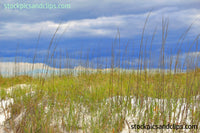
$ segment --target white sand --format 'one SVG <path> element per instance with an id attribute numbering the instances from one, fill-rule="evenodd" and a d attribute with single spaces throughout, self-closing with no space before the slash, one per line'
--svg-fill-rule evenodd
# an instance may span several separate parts
<path id="1" fill-rule="evenodd" d="M 139 108 L 140 104 L 140 103 L 135 97 L 131 97 L 131 104 L 132 106 L 136 111 L 134 116 L 133 113 L 129 112 L 125 112 L 125 117 L 124 128 L 122 129 L 122 133 L 127 133 L 132 132 L 130 133 L 134 133 L 137 131 L 134 129 L 130 129 L 132 124 L 133 125 L 139 123 L 139 118 L 140 116 L 142 120 L 145 116 L 145 110 L 150 109 L 150 105 L 155 105 L 157 106 L 159 111 L 161 111 L 164 107 L 164 109 L 167 108 L 167 102 L 169 102 L 165 99 L 160 99 L 152 98 L 148 97 L 143 100 L 143 106 Z M 190 109 L 193 109 L 195 111 L 200 109 L 199 101 L 200 99 L 200 95 L 199 95 L 195 97 L 194 96 L 194 101 L 195 101 L 193 105 L 187 105 L 186 103 L 186 99 L 177 99 L 176 103 L 173 105 L 177 105 L 177 108 L 176 108 L 172 106 L 172 110 L 174 109 L 170 123 L 173 124 L 178 123 L 181 125 L 184 120 L 188 125 L 191 124 L 191 117 L 192 113 L 191 113 Z M 4 133 L 4 122 L 8 119 L 10 118 L 10 114 L 8 110 L 9 109 L 9 105 L 13 103 L 13 99 L 12 98 L 4 100 L 1 100 L 0 105 L 0 133 Z M 12 92 L 13 89 L 30 87 L 30 85 L 22 84 L 8 88 L 7 90 L 7 94 Z M 120 99 L 126 101 L 128 97 L 114 97 L 106 100 L 106 102 L 108 105 L 112 99 L 113 102 L 117 102 L 117 98 L 118 100 Z M 21 122 L 20 121 L 23 117 L 24 112 L 22 112 L 17 118 L 16 116 L 15 123 Z M 161 132 L 166 133 L 174 131 L 170 129 L 168 130 L 157 130 L 157 133 Z M 91 116 L 86 114 L 83 112 L 85 121 L 86 120 L 90 120 Z M 139 130 L 138 133 L 149 132 L 151 132 L 155 130 L 148 131 L 150 130 Z M 190 132 L 190 130 L 184 130 L 184 132 Z M 81 111 L 85 110 L 83 106 Z M 173 118 L 175 118 L 175 122 L 174 123 Z M 170 102 L 173 102 L 172 98 Z M 187 106 L 188 110 L 185 110 Z M 34 94 L 35 93 L 31 91 L 31 93 L 33 93 Z M 124 110 L 121 111 L 124 112 Z M 168 118 L 167 121 L 169 121 Z M 80 132 L 82 132 L 81 129 Z M 48 107 L 47 110 L 48 112 Z M 81 123 L 80 126 L 82 125 Z"/>

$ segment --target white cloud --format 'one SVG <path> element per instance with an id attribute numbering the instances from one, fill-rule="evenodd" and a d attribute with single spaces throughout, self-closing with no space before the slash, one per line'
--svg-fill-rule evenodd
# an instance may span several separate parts
<path id="1" fill-rule="evenodd" d="M 67 29 L 65 33 L 63 37 L 70 37 L 68 38 L 75 37 L 109 37 L 114 38 L 118 27 L 120 30 L 121 37 L 132 37 L 139 34 L 140 36 L 147 14 L 149 13 L 143 13 L 145 14 L 140 14 L 122 15 L 106 17 L 99 17 L 95 19 L 87 19 L 73 20 L 62 23 L 61 27 L 58 34 L 62 34 L 66 27 Z M 199 21 L 200 13 L 199 15 L 200 9 L 184 10 L 176 10 L 176 8 L 166 8 L 153 12 L 152 13 L 149 20 L 146 31 L 147 34 L 152 34 L 155 26 L 158 26 L 158 29 L 161 30 L 161 24 L 162 16 L 169 17 L 169 30 L 175 31 L 173 30 L 186 29 L 196 19 L 195 23 L 193 25 L 194 28 L 191 31 L 195 34 L 199 34 L 198 31 L 200 31 L 200 25 Z M 42 34 L 46 36 L 52 35 L 55 31 L 59 24 L 55 22 L 51 21 L 45 21 L 41 22 L 31 23 L 7 22 L 9 23 L 3 22 L 0 23 L 0 38 L 3 39 L 12 38 L 10 39 L 21 38 L 26 38 L 37 37 L 38 33 L 42 28 Z"/>

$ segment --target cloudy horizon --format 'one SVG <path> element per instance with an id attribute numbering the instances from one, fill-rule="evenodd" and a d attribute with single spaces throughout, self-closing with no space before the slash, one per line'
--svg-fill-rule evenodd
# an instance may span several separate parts
<path id="1" fill-rule="evenodd" d="M 37 55 L 36 62 L 44 62 L 43 58 L 47 56 L 49 45 L 52 37 L 59 25 L 61 25 L 54 39 L 53 45 L 50 51 L 58 53 L 60 50 L 64 54 L 59 58 L 65 58 L 67 53 L 69 54 L 71 59 L 81 61 L 80 57 L 86 60 L 87 59 L 95 61 L 99 58 L 103 59 L 111 57 L 111 49 L 116 37 L 119 41 L 119 34 L 121 47 L 116 46 L 115 50 L 116 54 L 120 52 L 122 55 L 126 53 L 126 62 L 130 58 L 137 61 L 139 48 L 141 41 L 142 33 L 145 21 L 149 13 L 150 15 L 144 33 L 144 42 L 148 43 L 147 52 L 150 48 L 151 39 L 156 28 L 155 38 L 152 47 L 152 52 L 155 58 L 159 55 L 162 42 L 162 20 L 169 23 L 167 40 L 166 41 L 166 55 L 169 54 L 176 57 L 177 51 L 173 51 L 178 43 L 180 38 L 187 30 L 191 26 L 190 30 L 184 37 L 181 50 L 183 55 L 189 52 L 193 53 L 199 51 L 199 46 L 196 51 L 195 46 L 190 48 L 196 38 L 198 42 L 200 31 L 200 2 L 197 0 L 185 1 L 187 0 L 162 0 L 164 1 L 154 0 L 150 1 L 146 0 L 133 0 L 135 1 L 126 0 L 122 1 L 118 0 L 110 0 L 98 2 L 87 0 L 83 1 L 79 0 L 69 1 L 71 5 L 70 9 L 6 9 L 4 8 L 4 4 L 21 2 L 23 1 L 9 0 L 3 0 L 0 4 L 0 19 L 1 17 L 0 26 L 0 61 L 14 61 L 16 56 L 20 56 L 23 60 L 34 57 L 35 51 L 37 51 Z M 27 3 L 39 3 L 46 2 L 43 0 L 38 0 L 30 1 L 28 0 Z M 55 1 L 49 0 L 48 3 L 56 3 Z M 54 57 L 58 58 L 60 54 L 55 54 Z M 39 33 L 40 35 L 40 39 L 38 44 L 37 44 Z M 129 44 L 127 49 L 125 44 Z M 60 0 L 61 3 L 65 1 Z M 133 53 L 133 48 L 135 52 Z"/>

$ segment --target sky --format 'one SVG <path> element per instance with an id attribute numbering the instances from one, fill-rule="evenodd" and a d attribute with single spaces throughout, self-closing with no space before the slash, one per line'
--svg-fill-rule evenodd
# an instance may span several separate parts
<path id="1" fill-rule="evenodd" d="M 55 62 L 62 58 L 63 59 L 62 64 L 67 60 L 71 62 L 72 66 L 84 64 L 88 60 L 96 64 L 98 63 L 105 67 L 107 63 L 109 64 L 112 59 L 112 47 L 116 58 L 124 61 L 124 64 L 131 64 L 131 59 L 135 64 L 138 60 L 140 47 L 145 21 L 147 20 L 144 32 L 143 41 L 143 53 L 146 53 L 147 60 L 152 56 L 151 60 L 152 64 L 156 64 L 155 67 L 159 65 L 158 62 L 162 44 L 162 27 L 164 23 L 168 26 L 167 36 L 165 46 L 165 53 L 170 56 L 176 58 L 178 53 L 177 47 L 181 49 L 179 60 L 183 60 L 186 55 L 191 55 L 192 58 L 199 54 L 200 48 L 196 48 L 200 32 L 200 1 L 198 0 L 141 0 L 102 0 L 100 1 L 88 0 L 18 0 L 1 0 L 0 5 L 0 61 L 15 61 L 17 56 L 18 61 L 27 62 L 33 62 L 34 56 L 36 53 L 35 62 L 43 62 L 52 66 L 52 60 L 46 60 L 45 57 L 54 57 Z M 56 6 L 59 4 L 69 4 L 71 8 L 57 9 L 44 8 L 26 9 L 7 9 L 5 5 L 12 4 L 25 4 L 55 4 Z M 151 41 L 154 33 L 156 33 L 152 44 Z M 52 37 L 54 42 L 50 46 Z M 57 34 L 53 38 L 55 31 Z M 144 55 L 144 60 L 146 59 Z"/>

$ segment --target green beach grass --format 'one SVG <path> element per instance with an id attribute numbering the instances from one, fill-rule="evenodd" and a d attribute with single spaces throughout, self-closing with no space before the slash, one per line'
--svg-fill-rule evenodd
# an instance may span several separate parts
<path id="1" fill-rule="evenodd" d="M 151 66 L 151 62 L 144 61 L 145 53 L 144 34 L 145 27 L 148 20 L 148 16 L 143 29 L 139 53 L 138 68 L 128 72 L 118 68 L 114 68 L 115 63 L 121 63 L 120 60 L 114 63 L 115 55 L 112 49 L 112 61 L 109 70 L 103 69 L 99 69 L 92 73 L 88 72 L 87 68 L 76 75 L 62 73 L 58 74 L 53 74 L 48 77 L 46 73 L 42 76 L 33 77 L 29 75 L 15 75 L 12 77 L 6 77 L 0 76 L 0 92 L 1 102 L 11 99 L 13 101 L 6 105 L 1 104 L 2 113 L 5 117 L 2 127 L 2 131 L 6 132 L 23 133 L 71 133 L 75 132 L 92 133 L 97 133 L 140 132 L 190 132 L 199 133 L 200 129 L 156 129 L 137 129 L 131 129 L 134 124 L 157 125 L 177 124 L 180 125 L 200 125 L 200 72 L 198 59 L 194 63 L 196 68 L 192 69 L 187 68 L 185 72 L 177 72 L 183 68 L 179 66 L 178 53 L 174 64 L 171 58 L 165 61 L 165 45 L 167 36 L 168 22 L 163 20 L 162 35 L 162 44 L 160 56 L 161 58 L 160 62 L 161 66 L 165 66 L 168 60 L 169 64 L 170 70 L 167 72 L 159 67 L 156 71 L 146 66 Z M 50 42 L 48 51 L 53 47 L 57 45 L 53 43 L 56 34 L 59 29 L 59 26 Z M 56 49 L 53 49 L 53 53 L 48 52 L 47 57 L 46 62 L 53 61 L 53 55 Z M 191 65 L 191 61 L 185 60 L 184 65 Z M 119 30 L 116 39 L 120 41 L 120 35 Z M 192 45 L 198 46 L 198 39 Z M 48 71 L 48 67 L 45 66 L 42 68 Z M 181 50 L 178 44 L 177 51 Z M 180 38 L 180 43 L 185 38 Z M 33 62 L 34 65 L 35 56 L 34 55 Z M 155 32 L 151 39 L 153 40 Z M 24 84 L 22 87 L 20 84 Z"/>

